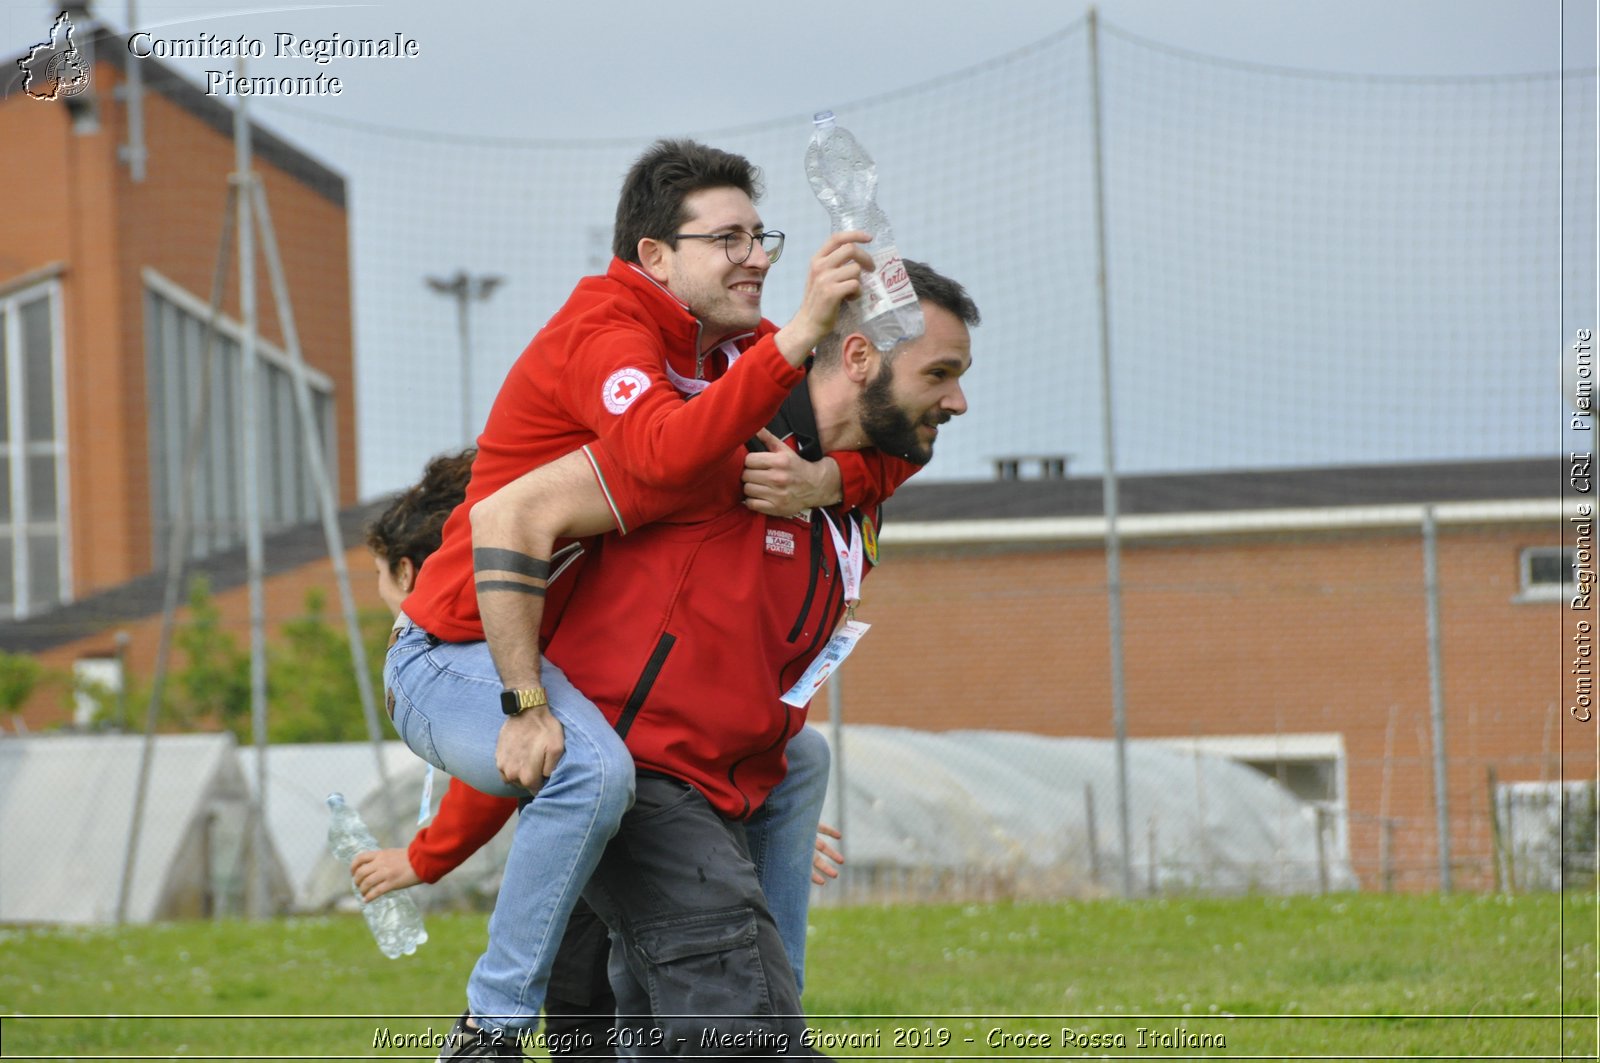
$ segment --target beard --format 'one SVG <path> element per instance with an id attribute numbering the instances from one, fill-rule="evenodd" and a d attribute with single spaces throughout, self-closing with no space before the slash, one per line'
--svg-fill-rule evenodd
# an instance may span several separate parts
<path id="1" fill-rule="evenodd" d="M 918 466 L 926 465 L 932 459 L 933 447 L 932 442 L 925 442 L 918 436 L 918 426 L 925 424 L 936 427 L 949 419 L 949 415 L 935 409 L 922 419 L 915 419 L 894 401 L 893 374 L 891 366 L 885 365 L 874 379 L 868 382 L 858 400 L 862 427 L 870 443 L 879 450 Z"/>

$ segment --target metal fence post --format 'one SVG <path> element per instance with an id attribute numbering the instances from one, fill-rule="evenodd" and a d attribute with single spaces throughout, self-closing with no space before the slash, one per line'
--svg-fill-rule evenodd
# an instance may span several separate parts
<path id="1" fill-rule="evenodd" d="M 1441 892 L 1448 893 L 1452 891 L 1451 848 L 1446 749 L 1439 605 L 1439 588 L 1437 546 L 1437 526 L 1434 508 L 1430 505 L 1423 508 L 1422 527 L 1424 557 L 1428 652 L 1433 749 L 1433 761 L 1438 843 L 1439 885 Z"/>

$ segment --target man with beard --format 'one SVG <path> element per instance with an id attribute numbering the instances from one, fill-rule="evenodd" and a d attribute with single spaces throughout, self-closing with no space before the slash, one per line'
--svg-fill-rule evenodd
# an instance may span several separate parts
<path id="1" fill-rule="evenodd" d="M 575 584 L 545 655 L 588 695 L 624 739 L 637 767 L 636 798 L 583 894 L 614 935 L 611 974 L 618 1001 L 620 1044 L 653 1056 L 720 1054 L 807 1055 L 799 996 L 741 827 L 784 775 L 784 743 L 803 726 L 819 654 L 841 659 L 862 631 L 852 620 L 866 566 L 876 563 L 875 516 L 858 508 L 823 507 L 797 517 L 766 515 L 760 502 L 731 503 L 715 488 L 701 492 L 668 522 L 600 539 Z M 859 306 L 847 302 L 834 331 L 819 344 L 811 373 L 784 403 L 761 442 L 773 464 L 872 446 L 917 465 L 930 461 L 940 425 L 967 409 L 959 380 L 971 363 L 969 328 L 979 313 L 962 287 L 922 264 L 906 262 L 927 323 L 924 336 L 881 354 L 859 331 Z M 516 480 L 472 509 L 473 547 L 548 560 L 557 537 L 636 525 L 632 514 L 661 508 L 658 490 L 613 468 L 604 448 L 591 446 Z"/>
<path id="2" fill-rule="evenodd" d="M 804 375 L 803 366 L 872 265 L 863 232 L 836 233 L 812 257 L 798 310 L 783 328 L 760 315 L 762 290 L 785 239 L 761 219 L 759 171 L 743 157 L 691 141 L 661 140 L 642 153 L 623 179 L 613 235 L 614 258 L 603 276 L 585 277 L 510 368 L 479 438 L 465 498 L 444 525 L 440 543 L 406 599 L 385 660 L 386 701 L 398 733 L 419 756 L 483 793 L 529 801 L 520 814 L 483 954 L 473 968 L 451 1055 L 482 1058 L 537 1024 L 558 942 L 583 887 L 634 795 L 635 765 L 620 737 L 600 711 L 554 667 L 540 664 L 540 636 L 550 637 L 583 557 L 578 542 L 562 549 L 559 566 L 503 549 L 476 549 L 469 510 L 505 485 L 583 445 L 604 456 L 613 477 L 635 477 L 655 492 L 656 505 L 630 511 L 626 531 L 672 515 L 699 484 L 711 483 L 733 503 L 743 472 L 741 443 L 765 424 Z M 765 838 L 765 869 L 783 906 L 778 924 L 803 943 L 807 879 L 827 775 L 826 743 L 814 732 L 800 735 L 788 754 L 796 766 L 750 834 Z M 777 488 L 788 500 L 762 499 L 778 513 L 848 498 L 858 504 L 886 497 L 913 467 L 883 455 L 851 451 L 794 474 L 801 493 Z M 718 396 L 687 402 L 716 380 Z"/>

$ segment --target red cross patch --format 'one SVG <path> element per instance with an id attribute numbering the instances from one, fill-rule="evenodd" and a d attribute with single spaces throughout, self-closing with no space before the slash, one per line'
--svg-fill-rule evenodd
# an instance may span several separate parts
<path id="1" fill-rule="evenodd" d="M 651 386 L 651 378 L 636 368 L 624 368 L 614 372 L 605 381 L 602 387 L 602 400 L 606 410 L 615 415 L 620 415 Z"/>

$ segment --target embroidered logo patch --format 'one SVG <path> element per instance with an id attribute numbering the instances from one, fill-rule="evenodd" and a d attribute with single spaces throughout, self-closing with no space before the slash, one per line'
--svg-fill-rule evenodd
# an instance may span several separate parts
<path id="1" fill-rule="evenodd" d="M 620 415 L 650 387 L 652 380 L 643 372 L 634 368 L 625 368 L 616 371 L 607 378 L 602 389 L 602 399 L 606 409 L 614 415 Z"/>
<path id="2" fill-rule="evenodd" d="M 796 541 L 794 533 L 785 529 L 777 528 L 768 528 L 766 532 L 765 549 L 768 554 L 786 557 L 794 557 L 796 552 Z"/>

